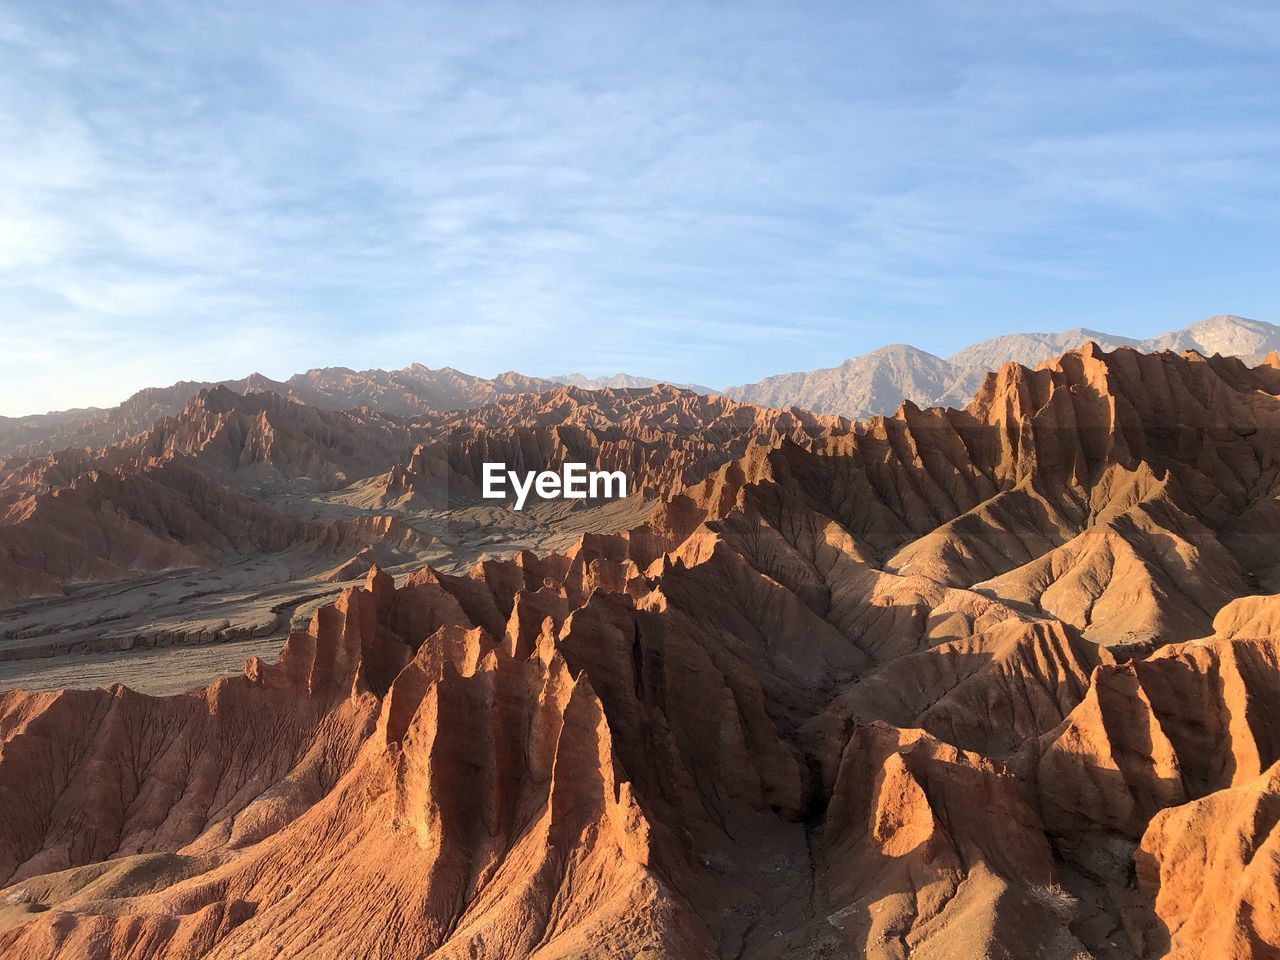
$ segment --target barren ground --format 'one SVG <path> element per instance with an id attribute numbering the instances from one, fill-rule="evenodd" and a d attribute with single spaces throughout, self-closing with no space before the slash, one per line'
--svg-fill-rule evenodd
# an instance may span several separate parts
<path id="1" fill-rule="evenodd" d="M 0 610 L 0 690 L 107 686 L 118 682 L 151 694 L 174 693 L 202 686 L 221 676 L 238 673 L 248 655 L 273 657 L 290 629 L 305 625 L 317 607 L 332 600 L 346 586 L 364 581 L 364 573 L 347 579 L 332 580 L 333 562 L 317 563 L 313 556 L 287 552 L 238 562 L 213 570 L 179 570 L 115 583 L 83 585 L 64 597 L 30 601 Z M 611 532 L 640 525 L 652 504 L 637 497 L 601 504 L 561 501 L 535 502 L 519 513 L 496 501 L 454 503 L 448 510 L 429 512 L 385 510 L 437 539 L 439 545 L 417 560 L 388 571 L 399 576 L 427 563 L 444 572 L 462 573 L 480 559 L 507 557 L 525 549 L 541 552 L 566 549 L 585 532 Z M 371 512 L 348 506 L 339 491 L 319 500 L 299 496 L 280 503 L 302 515 L 356 516 Z"/>

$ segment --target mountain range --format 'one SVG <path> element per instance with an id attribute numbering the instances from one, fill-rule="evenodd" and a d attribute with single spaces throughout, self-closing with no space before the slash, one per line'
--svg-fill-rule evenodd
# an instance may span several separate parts
<path id="1" fill-rule="evenodd" d="M 555 381 L 585 389 L 595 390 L 609 388 L 641 388 L 654 386 L 667 382 L 647 377 L 631 375 L 622 372 L 612 375 L 589 378 L 579 373 L 558 375 L 551 378 Z M 673 382 L 669 385 L 703 394 L 717 393 L 714 389 L 696 384 Z"/>
<path id="2" fill-rule="evenodd" d="M 234 381 L 181 381 L 167 387 L 142 389 L 114 408 L 73 410 L 14 418 L 0 418 L 0 456 L 37 455 L 71 447 L 96 448 L 132 437 L 160 419 L 178 415 L 187 403 L 202 392 L 220 386 L 240 394 L 267 393 L 320 409 L 347 410 L 363 407 L 385 414 L 404 416 L 478 406 L 503 396 L 538 392 L 557 387 L 558 382 L 507 372 L 490 379 L 472 376 L 450 368 L 430 369 L 417 363 L 401 369 L 356 371 L 341 367 L 313 369 L 279 382 L 256 373 Z"/>
<path id="3" fill-rule="evenodd" d="M 677 493 L 754 446 L 849 432 L 850 421 L 800 411 L 781 411 L 670 387 L 587 390 L 560 384 L 543 393 L 515 394 L 475 408 L 405 418 L 367 409 L 329 410 L 264 392 L 240 394 L 222 385 L 201 390 L 174 417 L 163 417 L 133 437 L 95 450 L 77 449 L 0 461 L 0 606 L 11 605 L 0 631 L 0 661 L 67 646 L 69 626 L 99 644 L 94 622 L 112 622 L 108 637 L 127 645 L 169 642 L 266 632 L 280 627 L 280 617 L 236 612 L 235 598 L 251 588 L 263 607 L 281 612 L 292 595 L 336 593 L 336 584 L 364 575 L 375 562 L 387 568 L 431 562 L 445 568 L 556 541 L 564 523 L 576 532 L 640 520 L 648 502 Z M 585 503 L 561 517 L 533 507 L 528 516 L 477 504 L 484 461 L 499 460 L 516 470 L 557 470 L 568 461 L 627 473 L 630 497 L 611 511 Z M 231 618 L 175 615 L 194 593 L 208 607 L 212 598 L 227 597 Z M 183 584 L 171 601 L 156 600 L 153 578 Z M 63 597 L 55 608 L 39 598 Z"/>
<path id="4" fill-rule="evenodd" d="M 964 405 L 986 373 L 1010 361 L 1031 367 L 1091 341 L 1110 351 L 1123 346 L 1144 352 L 1194 350 L 1204 355 L 1236 356 L 1255 364 L 1272 350 L 1280 349 L 1280 326 L 1223 314 L 1143 341 L 1080 327 L 1058 333 L 1021 333 L 996 337 L 965 348 L 945 359 L 905 344 L 894 344 L 847 360 L 835 367 L 771 376 L 755 383 L 727 387 L 723 392 L 734 398 L 770 406 L 798 406 L 818 412 L 857 418 L 892 412 L 905 399 L 921 405 Z"/>
<path id="5" fill-rule="evenodd" d="M 778 375 L 719 391 L 694 384 L 671 384 L 700 393 L 716 393 L 768 407 L 796 407 L 854 419 L 893 412 L 905 398 L 922 405 L 964 406 L 987 372 L 1010 360 L 1030 367 L 1091 341 L 1109 350 L 1123 346 L 1146 352 L 1191 349 L 1208 356 L 1218 353 L 1258 363 L 1272 349 L 1280 349 L 1280 326 L 1223 314 L 1150 339 L 1138 340 L 1081 328 L 1055 333 L 1010 334 L 972 345 L 945 359 L 907 345 L 895 344 L 846 360 L 837 367 Z M 510 371 L 488 380 L 445 367 L 437 370 L 414 364 L 399 370 L 353 370 L 341 367 L 314 369 L 279 382 L 258 374 L 217 383 L 185 381 L 167 387 L 143 389 L 114 408 L 72 410 L 14 418 L 0 417 L 0 457 L 47 453 L 68 447 L 97 447 L 133 436 L 162 417 L 176 415 L 198 392 L 220 384 L 240 393 L 269 392 L 319 408 L 341 410 L 364 406 L 389 415 L 412 416 L 480 406 L 503 396 L 543 392 L 563 383 L 587 389 L 652 387 L 662 381 L 625 374 L 591 378 L 576 373 L 542 379 Z"/>
<path id="6" fill-rule="evenodd" d="M 205 500 L 209 485 L 278 509 L 307 477 L 309 510 L 362 474 L 412 483 L 424 475 L 415 430 L 445 449 L 439 468 L 461 472 L 484 449 L 547 463 L 573 448 L 621 458 L 657 492 L 640 522 L 576 536 L 568 548 L 492 555 L 452 574 L 422 564 L 395 577 L 375 563 L 289 633 L 276 657 L 251 656 L 238 675 L 171 696 L 152 696 L 121 686 L 0 693 L 0 955 L 18 958 L 436 958 L 721 960 L 963 958 L 1264 960 L 1280 950 L 1280 355 L 1253 366 L 1233 357 L 1085 345 L 1030 368 L 1011 362 L 986 373 L 963 409 L 902 402 L 892 414 L 860 421 L 766 408 L 664 387 L 594 393 L 569 387 L 410 420 L 374 411 L 337 412 L 215 387 L 125 445 L 6 463 L 10 526 L 30 525 L 5 547 L 39 561 L 51 541 L 34 517 L 112 557 L 110 523 L 143 525 L 166 548 L 239 507 Z M 176 470 L 203 483 L 170 492 L 128 501 L 125 485 Z M 232 525 L 248 539 L 276 534 L 247 512 Z"/>

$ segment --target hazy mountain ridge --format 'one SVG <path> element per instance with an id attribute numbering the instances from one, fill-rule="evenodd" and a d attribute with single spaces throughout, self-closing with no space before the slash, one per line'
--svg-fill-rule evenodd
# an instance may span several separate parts
<path id="1" fill-rule="evenodd" d="M 563 374 L 550 377 L 554 381 L 588 390 L 646 388 L 665 384 L 703 394 L 712 394 L 720 392 L 708 387 L 693 383 L 684 383 L 661 380 L 643 376 L 637 376 L 620 372 L 613 375 L 590 378 L 580 373 Z"/>
<path id="2" fill-rule="evenodd" d="M 1280 326 L 1231 315 L 1220 315 L 1142 341 L 1082 327 L 1055 333 L 1016 333 L 990 339 L 965 348 L 945 359 L 910 345 L 896 343 L 847 360 L 834 367 L 780 374 L 720 391 L 693 383 L 669 383 L 673 387 L 781 408 L 793 406 L 854 419 L 894 412 L 905 398 L 923 406 L 963 406 L 981 383 L 985 373 L 1011 361 L 1032 367 L 1093 340 L 1107 351 L 1126 346 L 1143 352 L 1195 350 L 1207 356 L 1220 352 L 1255 364 L 1280 346 Z M 116 407 L 71 410 L 14 418 L 0 417 L 0 456 L 36 456 L 68 448 L 97 448 L 133 437 L 164 417 L 177 415 L 199 392 L 221 385 L 240 393 L 269 392 L 322 409 L 341 410 L 366 406 L 380 413 L 411 417 L 477 407 L 507 396 L 546 392 L 564 384 L 590 390 L 649 388 L 665 381 L 622 373 L 591 378 L 577 372 L 539 379 L 510 370 L 488 380 L 447 367 L 432 369 L 416 363 L 399 370 L 318 368 L 278 381 L 256 373 L 240 379 L 220 381 L 181 381 L 167 387 L 142 389 Z"/>
<path id="3" fill-rule="evenodd" d="M 838 366 L 776 375 L 754 383 L 726 387 L 725 394 L 736 399 L 774 406 L 795 406 L 856 419 L 895 411 L 904 399 L 925 406 L 957 406 L 964 405 L 987 373 L 1010 361 L 1031 367 L 1092 341 L 1107 350 L 1128 347 L 1144 352 L 1195 350 L 1208 357 L 1216 353 L 1240 357 L 1250 363 L 1260 362 L 1270 350 L 1280 349 L 1280 326 L 1231 315 L 1217 315 L 1178 330 L 1141 340 L 1081 327 L 1056 333 L 1019 333 L 992 338 L 965 348 L 945 359 L 907 345 L 892 345 L 845 361 Z"/>
<path id="4" fill-rule="evenodd" d="M 490 379 L 473 376 L 449 367 L 434 369 L 416 363 L 399 370 L 372 369 L 357 371 L 343 367 L 316 368 L 279 382 L 256 372 L 240 379 L 220 381 L 181 381 L 168 387 L 142 389 L 114 408 L 50 413 L 17 418 L 0 418 L 0 456 L 35 456 L 72 447 L 98 448 L 134 436 L 164 417 L 177 416 L 187 403 L 204 391 L 221 386 L 241 394 L 274 393 L 286 399 L 328 410 L 346 410 L 366 406 L 380 413 L 409 416 L 480 406 L 507 395 L 543 392 L 560 386 L 557 382 L 508 371 Z"/>
<path id="5" fill-rule="evenodd" d="M 1084 327 L 1078 327 L 1055 333 L 1017 333 L 989 339 L 967 347 L 947 358 L 947 362 L 955 366 L 994 369 L 1008 361 L 1032 366 L 1092 341 L 1109 351 L 1124 346 L 1146 352 L 1153 352 L 1145 341 L 1118 336 Z"/>
<path id="6" fill-rule="evenodd" d="M 837 367 L 811 371 L 776 375 L 743 387 L 730 387 L 724 393 L 731 397 L 770 406 L 801 406 L 815 410 L 857 410 L 862 415 L 883 411 L 889 398 L 909 398 L 923 405 L 947 393 L 956 379 L 952 365 L 938 357 L 906 344 L 894 344 L 845 361 Z"/>

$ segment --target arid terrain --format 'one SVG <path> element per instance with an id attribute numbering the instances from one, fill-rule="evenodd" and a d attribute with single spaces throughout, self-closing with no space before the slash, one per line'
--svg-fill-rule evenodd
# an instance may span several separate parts
<path id="1" fill-rule="evenodd" d="M 1280 326 L 1229 314 L 1204 319 L 1187 327 L 1140 340 L 1085 328 L 1046 333 L 1018 333 L 999 336 L 965 347 L 945 359 L 907 344 L 894 344 L 848 359 L 836 367 L 773 375 L 755 383 L 725 387 L 725 396 L 770 406 L 798 406 L 819 412 L 857 418 L 892 413 L 905 398 L 921 406 L 964 406 L 989 372 L 1010 361 L 1031 367 L 1091 341 L 1109 350 L 1125 346 L 1145 352 L 1194 350 L 1204 355 L 1237 356 L 1251 364 L 1260 363 L 1267 353 L 1280 348 Z"/>
<path id="2" fill-rule="evenodd" d="M 1029 367 L 1010 362 L 981 377 L 964 409 L 916 406 L 859 421 L 661 387 L 593 390 L 542 385 L 451 410 L 336 409 L 266 393 L 203 388 L 172 414 L 87 449 L 31 450 L 0 463 L 0 681 L 0 833 L 0 956 L 23 958 L 833 958 L 1269 958 L 1280 952 L 1280 361 L 1087 346 Z M 579 460 L 630 475 L 633 495 L 619 502 L 543 503 L 523 512 L 477 496 L 478 465 L 490 459 L 533 470 Z"/>
<path id="3" fill-rule="evenodd" d="M 407 418 L 368 410 L 332 411 L 262 392 L 243 394 L 218 386 L 199 391 L 175 417 L 163 417 L 133 437 L 106 447 L 0 460 L 0 686 L 60 686 L 63 669 L 84 670 L 83 656 L 105 655 L 103 679 L 157 691 L 149 669 L 135 671 L 113 654 L 129 650 L 284 637 L 349 584 L 362 582 L 372 566 L 401 573 L 429 562 L 441 572 L 465 571 L 479 559 L 567 549 L 584 533 L 639 527 L 656 501 L 697 481 L 754 445 L 849 431 L 847 420 L 767 409 L 665 387 L 589 391 L 568 387 L 517 395 L 480 407 Z M 479 497 L 482 463 L 503 460 L 513 469 L 554 469 L 571 460 L 632 476 L 631 496 L 619 501 L 534 500 L 523 510 Z M 245 657 L 229 646 L 218 669 L 237 673 Z"/>
<path id="4" fill-rule="evenodd" d="M 721 391 L 695 384 L 670 384 L 700 394 L 722 393 L 734 399 L 776 408 L 798 407 L 824 414 L 860 418 L 893 413 L 905 398 L 921 406 L 966 404 L 987 373 L 1010 361 L 1031 367 L 1092 341 L 1109 350 L 1124 346 L 1145 352 L 1194 350 L 1204 355 L 1238 356 L 1252 366 L 1280 347 L 1280 327 L 1266 322 L 1222 314 L 1143 340 L 1082 328 L 1061 331 L 1006 334 L 973 344 L 944 359 L 907 344 L 892 344 L 847 360 L 836 367 L 773 375 L 755 383 L 726 387 Z M 195 396 L 220 386 L 240 394 L 272 393 L 299 404 L 331 412 L 357 409 L 409 419 L 482 407 L 509 397 L 553 391 L 562 384 L 588 390 L 664 386 L 653 378 L 621 373 L 590 378 L 577 373 L 538 378 L 509 370 L 488 380 L 447 367 L 435 369 L 416 363 L 398 370 L 318 368 L 277 381 L 258 373 L 220 382 L 188 381 L 140 390 L 115 407 L 75 409 L 18 417 L 0 417 L 0 458 L 34 457 L 70 448 L 95 448 L 132 438 L 165 417 L 177 417 Z"/>

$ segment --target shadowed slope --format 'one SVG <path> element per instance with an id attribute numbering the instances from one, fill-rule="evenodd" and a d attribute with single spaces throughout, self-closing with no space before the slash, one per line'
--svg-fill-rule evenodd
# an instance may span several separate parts
<path id="1" fill-rule="evenodd" d="M 1275 602 L 1249 593 L 1276 565 L 1257 519 L 1276 495 L 1277 370 L 1227 360 L 1087 349 L 1031 371 L 1011 366 L 991 375 L 966 411 L 902 410 L 838 432 L 781 429 L 661 505 L 648 525 L 621 535 L 587 535 L 569 552 L 480 563 L 465 577 L 418 570 L 397 587 L 379 570 L 290 638 L 276 665 L 251 659 L 243 677 L 185 697 L 151 699 L 124 691 L 0 696 L 0 799 L 28 810 L 0 832 L 6 955 L 172 957 L 737 957 L 1094 957 L 1199 956 L 1221 941 L 1245 958 L 1280 949 L 1265 899 L 1280 871 L 1271 852 L 1280 725 Z"/>

